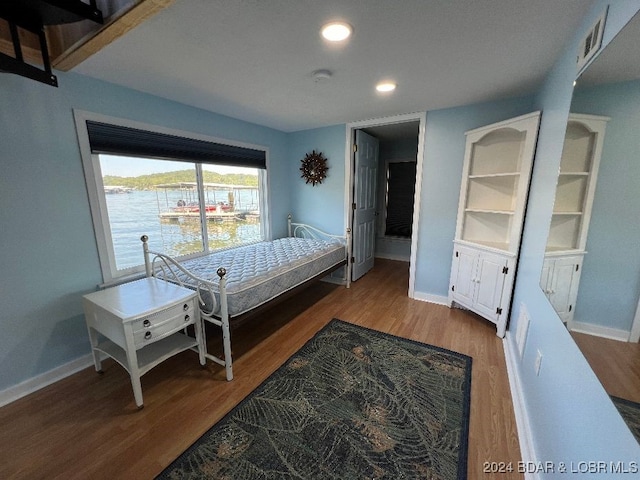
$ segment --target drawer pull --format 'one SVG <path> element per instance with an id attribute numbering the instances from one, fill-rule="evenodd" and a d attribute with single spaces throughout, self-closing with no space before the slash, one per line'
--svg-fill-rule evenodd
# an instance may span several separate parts
<path id="1" fill-rule="evenodd" d="M 184 317 L 184 321 L 187 322 L 190 320 L 190 315 L 185 315 Z"/>
<path id="2" fill-rule="evenodd" d="M 183 311 L 187 311 L 189 309 L 189 305 L 188 304 L 184 304 L 183 307 Z"/>
<path id="3" fill-rule="evenodd" d="M 148 331 L 147 331 L 144 336 L 145 340 L 147 340 L 151 338 L 152 337 L 152 333 Z"/>
<path id="4" fill-rule="evenodd" d="M 151 324 L 150 320 L 146 319 L 145 319 L 143 323 L 143 326 L 148 328 L 149 326 L 150 328 Z"/>

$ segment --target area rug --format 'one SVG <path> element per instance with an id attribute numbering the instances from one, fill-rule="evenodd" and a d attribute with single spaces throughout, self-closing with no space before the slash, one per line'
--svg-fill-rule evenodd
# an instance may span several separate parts
<path id="1" fill-rule="evenodd" d="M 323 479 L 466 479 L 470 398 L 471 358 L 462 354 L 387 334 L 333 319 L 283 365 L 189 448 L 156 478 L 163 479 Z"/>
<path id="2" fill-rule="evenodd" d="M 612 396 L 611 397 L 614 404 L 627 424 L 637 441 L 640 443 L 640 404 L 632 401 Z"/>

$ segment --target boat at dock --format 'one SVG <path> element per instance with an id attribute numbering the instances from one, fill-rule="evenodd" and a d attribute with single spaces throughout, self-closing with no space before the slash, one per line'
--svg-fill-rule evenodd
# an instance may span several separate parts
<path id="1" fill-rule="evenodd" d="M 207 183 L 203 184 L 204 202 L 200 201 L 196 182 L 180 182 L 178 183 L 156 185 L 159 213 L 161 220 L 173 222 L 180 222 L 186 220 L 198 220 L 202 218 L 201 208 L 204 208 L 206 219 L 210 221 L 246 221 L 259 219 L 259 211 L 258 188 L 254 186 Z"/>
<path id="2" fill-rule="evenodd" d="M 105 185 L 104 190 L 105 194 L 126 194 L 131 193 L 135 190 L 134 189 L 130 187 L 120 186 L 109 186 Z"/>

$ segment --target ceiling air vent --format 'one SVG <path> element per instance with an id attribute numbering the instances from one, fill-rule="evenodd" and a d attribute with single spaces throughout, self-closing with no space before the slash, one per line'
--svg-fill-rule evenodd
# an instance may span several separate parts
<path id="1" fill-rule="evenodd" d="M 577 59 L 577 70 L 581 71 L 585 65 L 589 62 L 600 48 L 602 43 L 603 34 L 606 18 L 607 10 L 606 8 L 596 20 L 585 36 L 580 44 Z"/>
<path id="2" fill-rule="evenodd" d="M 57 78 L 52 72 L 44 26 L 49 25 L 57 25 L 76 22 L 87 19 L 102 24 L 104 20 L 101 11 L 97 8 L 96 0 L 88 0 L 88 3 L 80 0 L 3 0 L 0 4 L 0 19 L 4 19 L 9 30 L 14 53 L 14 57 L 0 52 L 0 71 L 16 74 L 57 87 Z M 20 41 L 20 29 L 37 36 L 42 60 L 43 70 L 37 67 L 25 62 Z"/>

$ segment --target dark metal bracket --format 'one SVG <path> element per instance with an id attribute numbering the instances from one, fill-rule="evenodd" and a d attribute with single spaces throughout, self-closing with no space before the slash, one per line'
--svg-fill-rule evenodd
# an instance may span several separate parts
<path id="1" fill-rule="evenodd" d="M 0 53 L 0 71 L 15 74 L 53 86 L 58 87 L 57 77 L 53 74 L 48 49 L 44 25 L 56 25 L 75 22 L 86 19 L 102 24 L 104 20 L 101 12 L 97 7 L 96 0 L 90 0 L 88 4 L 80 0 L 4 0 L 0 7 L 0 18 L 6 20 L 9 25 L 14 51 L 14 57 Z M 43 68 L 41 69 L 25 62 L 18 32 L 19 27 L 38 36 Z"/>

